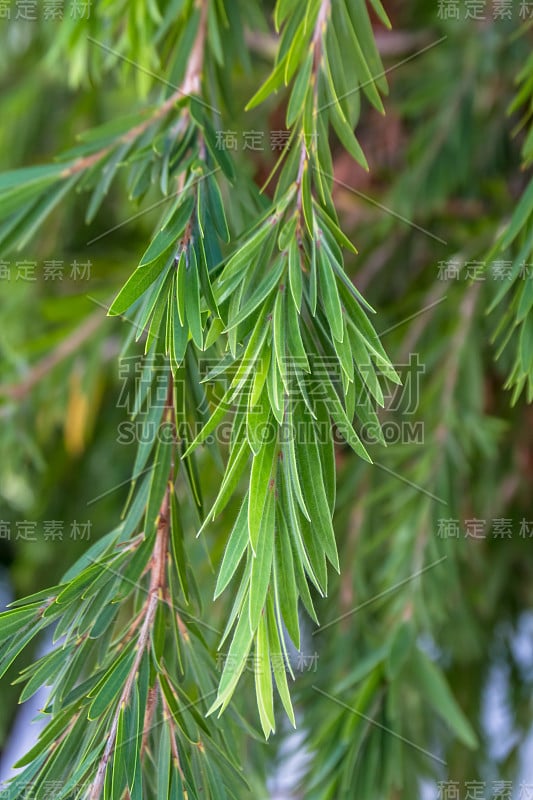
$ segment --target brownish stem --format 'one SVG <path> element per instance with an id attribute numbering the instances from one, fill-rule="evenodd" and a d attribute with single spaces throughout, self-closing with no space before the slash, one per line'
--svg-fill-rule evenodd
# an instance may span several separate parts
<path id="1" fill-rule="evenodd" d="M 151 125 L 166 116 L 172 109 L 177 101 L 182 97 L 200 93 L 203 58 L 207 23 L 207 2 L 201 2 L 201 16 L 199 28 L 188 62 L 187 70 L 181 86 L 172 93 L 147 119 L 133 127 L 112 144 L 88 156 L 79 158 L 61 172 L 61 177 L 66 178 L 85 170 L 102 160 L 118 144 L 124 144 L 133 141 L 143 134 Z"/>
<path id="2" fill-rule="evenodd" d="M 166 491 L 160 511 L 155 544 L 152 559 L 150 584 L 144 610 L 144 619 L 138 638 L 136 646 L 136 655 L 131 669 L 128 675 L 113 717 L 110 730 L 108 734 L 104 751 L 99 763 L 95 779 L 91 787 L 90 800 L 99 800 L 102 792 L 107 767 L 113 753 L 116 741 L 119 719 L 122 709 L 129 701 L 133 687 L 145 650 L 150 647 L 152 631 L 159 602 L 163 599 L 166 580 L 166 557 L 168 549 L 169 527 L 169 502 L 170 484 Z"/>
<path id="3" fill-rule="evenodd" d="M 322 51 L 322 42 L 325 35 L 327 23 L 327 19 L 331 9 L 331 0 L 322 0 L 318 13 L 312 39 L 313 57 L 313 65 L 310 79 L 313 87 L 313 104 L 315 113 L 318 105 L 318 76 Z M 298 213 L 302 211 L 302 183 L 304 171 L 308 160 L 308 153 L 304 134 L 302 137 L 299 165 L 296 181 L 296 185 L 298 189 L 297 202 Z"/>

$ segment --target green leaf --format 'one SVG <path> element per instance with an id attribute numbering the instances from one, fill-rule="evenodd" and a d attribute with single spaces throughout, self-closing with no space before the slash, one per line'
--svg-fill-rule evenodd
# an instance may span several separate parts
<path id="1" fill-rule="evenodd" d="M 412 649 L 415 643 L 416 633 L 414 625 L 409 621 L 402 621 L 396 628 L 390 642 L 390 647 L 385 667 L 386 674 L 389 680 L 395 680 L 411 655 Z"/>
<path id="2" fill-rule="evenodd" d="M 174 445 L 172 441 L 172 432 L 173 428 L 171 422 L 167 420 L 159 429 L 158 435 L 159 439 L 154 464 L 151 475 L 150 489 L 145 518 L 145 534 L 148 538 L 154 530 L 158 519 L 163 499 L 168 488 Z"/>
<path id="3" fill-rule="evenodd" d="M 450 690 L 440 670 L 421 649 L 415 649 L 412 654 L 409 663 L 409 670 L 417 690 L 425 702 L 432 706 L 435 710 L 450 727 L 463 744 L 471 749 L 476 749 L 478 745 L 477 737 L 470 723 L 457 703 Z"/>
<path id="4" fill-rule="evenodd" d="M 170 258 L 166 252 L 161 258 L 143 267 L 138 267 L 130 277 L 117 296 L 108 311 L 108 316 L 114 316 L 122 314 L 135 303 L 148 288 L 153 284 L 156 279 L 169 270 L 173 260 L 172 255 Z"/>
<path id="5" fill-rule="evenodd" d="M 313 421 L 304 414 L 303 410 L 299 410 L 295 417 L 298 424 L 297 430 L 298 434 L 295 441 L 296 461 L 299 468 L 301 484 L 304 498 L 312 523 L 312 531 L 335 569 L 339 572 L 339 563 L 335 537 L 325 488 L 315 430 Z"/>
<path id="6" fill-rule="evenodd" d="M 309 308 L 313 317 L 316 316 L 316 312 L 318 295 L 317 255 L 317 244 L 314 238 L 311 244 L 311 261 L 310 268 L 309 287 L 308 300 Z"/>
<path id="7" fill-rule="evenodd" d="M 250 393 L 249 404 L 246 419 L 246 425 L 247 439 L 250 447 L 254 455 L 257 455 L 261 449 L 265 435 L 269 433 L 269 422 L 271 411 L 268 401 L 267 392 L 264 390 L 255 406 L 251 406 L 252 395 Z"/>
<path id="8" fill-rule="evenodd" d="M 120 541 L 126 541 L 135 530 L 141 519 L 146 506 L 150 489 L 151 473 L 148 473 L 145 477 L 140 488 L 137 492 L 126 516 L 122 524 L 122 529 L 120 535 Z"/>
<path id="9" fill-rule="evenodd" d="M 172 760 L 169 729 L 167 725 L 163 724 L 161 732 L 161 736 L 159 742 L 159 749 L 157 761 L 157 797 L 170 797 L 170 788 L 171 768 Z"/>
<path id="10" fill-rule="evenodd" d="M 186 294 L 187 272 L 187 263 L 185 250 L 181 250 L 176 268 L 176 302 L 180 325 L 185 328 L 187 324 L 186 311 Z"/>
<path id="11" fill-rule="evenodd" d="M 273 705 L 273 692 L 272 677 L 267 626 L 264 614 L 260 619 L 257 632 L 256 645 L 256 657 L 254 661 L 256 694 L 261 723 L 265 738 L 268 739 L 271 732 L 275 731 L 275 725 Z"/>
<path id="12" fill-rule="evenodd" d="M 33 237 L 39 228 L 50 214 L 59 204 L 76 184 L 79 179 L 79 175 L 74 175 L 65 182 L 51 188 L 32 208 L 30 212 L 24 215 L 24 220 L 22 225 L 17 230 L 17 250 L 21 250 Z"/>
<path id="13" fill-rule="evenodd" d="M 187 741 L 191 744 L 198 744 L 195 740 L 195 734 L 190 730 L 191 726 L 187 722 L 185 712 L 182 708 L 179 700 L 174 689 L 171 685 L 164 672 L 161 672 L 158 676 L 158 681 L 167 705 L 170 712 L 173 723 L 177 724 L 181 732 Z"/>
<path id="14" fill-rule="evenodd" d="M 256 554 L 252 559 L 252 566 L 249 595 L 249 612 L 251 629 L 255 631 L 262 615 L 270 581 L 274 548 L 275 522 L 275 498 L 273 492 L 269 492 L 266 501 L 262 517 L 258 541 L 256 545 Z"/>
<path id="15" fill-rule="evenodd" d="M 133 141 L 127 141 L 120 146 L 106 159 L 104 164 L 100 166 L 100 172 L 101 176 L 96 186 L 90 199 L 85 218 L 86 224 L 90 224 L 94 219 L 109 189 L 118 168 L 132 146 Z"/>
<path id="16" fill-rule="evenodd" d="M 307 158 L 304 165 L 301 181 L 301 194 L 303 214 L 309 234 L 314 238 L 314 215 L 312 205 L 311 167 L 310 166 L 310 162 Z"/>
<path id="17" fill-rule="evenodd" d="M 35 186 L 39 184 L 45 185 L 58 179 L 66 168 L 64 164 L 52 164 L 48 165 L 38 165 L 0 173 L 0 192 L 4 193 L 12 189 L 16 189 L 23 186 Z"/>
<path id="18" fill-rule="evenodd" d="M 35 621 L 39 615 L 40 604 L 36 603 L 29 606 L 6 611 L 0 614 L 0 641 L 7 640 L 15 633 L 22 631 L 25 626 L 31 622 Z M 46 600 L 49 597 L 47 593 Z"/>
<path id="19" fill-rule="evenodd" d="M 289 278 L 290 288 L 296 309 L 300 312 L 302 296 L 302 273 L 300 259 L 300 253 L 297 239 L 293 238 L 289 246 L 288 258 L 289 270 Z"/>
<path id="20" fill-rule="evenodd" d="M 200 310 L 200 290 L 198 274 L 198 266 L 194 249 L 192 247 L 188 249 L 188 262 L 185 274 L 185 310 L 186 316 L 194 343 L 199 349 L 203 349 L 203 329 Z"/>
<path id="21" fill-rule="evenodd" d="M 336 488 L 336 464 L 334 443 L 330 417 L 327 402 L 317 399 L 314 404 L 314 408 L 317 420 L 316 427 L 318 433 L 317 442 L 320 458 L 326 494 L 331 515 L 333 515 L 335 506 Z"/>
<path id="22" fill-rule="evenodd" d="M 240 273 L 245 267 L 249 267 L 258 251 L 272 229 L 271 225 L 267 223 L 258 228 L 247 240 L 233 255 L 228 261 L 218 280 L 220 284 L 227 282 Z"/>
<path id="23" fill-rule="evenodd" d="M 230 397 L 230 390 L 228 390 L 223 397 L 218 405 L 211 413 L 208 420 L 183 454 L 181 458 L 186 458 L 192 454 L 197 448 L 207 440 L 216 429 L 220 423 L 228 413 L 230 405 L 229 403 Z"/>
<path id="24" fill-rule="evenodd" d="M 388 88 L 385 71 L 377 47 L 373 26 L 368 13 L 365 0 L 350 0 L 346 7 L 351 18 L 354 30 L 358 38 L 363 56 L 368 68 L 369 80 L 378 87 L 383 94 L 388 94 Z M 389 29 L 390 23 L 381 5 L 380 0 L 370 0 L 378 16 Z"/>
<path id="25" fill-rule="evenodd" d="M 358 455 L 366 461 L 373 463 L 365 448 L 356 433 L 351 422 L 348 418 L 337 393 L 328 376 L 324 373 L 323 385 L 327 395 L 327 402 L 328 410 L 339 432 L 354 451 Z"/>
<path id="26" fill-rule="evenodd" d="M 120 657 L 115 661 L 102 678 L 97 686 L 90 694 L 92 702 L 88 712 L 88 716 L 89 720 L 96 720 L 108 709 L 111 704 L 117 701 L 132 667 L 136 655 L 132 642 Z"/>
<path id="27" fill-rule="evenodd" d="M 207 261 L 207 257 L 203 238 L 195 238 L 196 260 L 198 267 L 198 272 L 201 290 L 208 309 L 215 318 L 219 317 L 220 313 L 215 299 L 212 285 L 209 273 L 209 269 Z M 204 343 L 204 349 L 207 349 L 207 345 Z"/>
<path id="28" fill-rule="evenodd" d="M 375 72 L 371 71 L 364 54 L 358 37 L 362 36 L 365 43 L 370 40 L 370 48 L 374 40 L 373 31 L 365 39 L 360 28 L 354 28 L 343 2 L 334 6 L 340 17 L 337 23 L 340 34 L 344 34 L 342 41 L 346 37 L 348 41 L 347 45 L 349 49 L 361 88 L 375 108 L 381 113 L 385 113 L 379 92 L 376 87 L 375 75 L 379 75 L 383 70 L 378 68 Z M 333 37 L 333 30 L 331 30 L 330 44 Z M 377 52 L 372 49 L 372 54 L 376 56 Z"/>
<path id="29" fill-rule="evenodd" d="M 348 152 L 354 159 L 358 163 L 367 171 L 369 170 L 368 164 L 365 156 L 355 136 L 354 132 L 346 118 L 338 99 L 329 67 L 326 58 L 325 84 L 328 101 L 325 107 L 329 110 L 330 120 L 342 144 Z"/>
<path id="30" fill-rule="evenodd" d="M 533 369 L 533 315 L 530 314 L 522 324 L 519 345 L 521 369 L 528 376 Z"/>
<path id="31" fill-rule="evenodd" d="M 288 351 L 291 367 L 295 370 L 311 371 L 306 351 L 302 339 L 300 327 L 300 317 L 295 306 L 291 301 L 286 299 L 284 303 L 286 314 L 285 318 L 287 330 Z"/>
<path id="32" fill-rule="evenodd" d="M 280 27 L 287 17 L 294 9 L 298 4 L 299 0 L 277 0 L 275 8 L 274 20 L 275 20 L 276 31 L 279 31 Z"/>
<path id="33" fill-rule="evenodd" d="M 208 711 L 207 716 L 220 709 L 219 716 L 227 706 L 246 664 L 253 637 L 250 627 L 248 615 L 246 611 L 240 615 L 230 647 L 227 654 L 222 675 L 219 684 L 217 698 Z"/>
<path id="34" fill-rule="evenodd" d="M 173 282 L 173 271 L 171 267 L 170 269 L 164 271 L 149 290 L 146 295 L 143 302 L 140 306 L 138 314 L 133 322 L 136 332 L 135 340 L 139 341 L 145 331 L 146 327 L 150 322 L 148 334 L 146 339 L 145 350 L 145 355 L 153 343 L 158 340 L 161 332 L 161 324 L 163 319 L 171 285 Z M 160 351 L 164 349 L 164 341 L 166 337 L 161 333 Z"/>
<path id="35" fill-rule="evenodd" d="M 249 459 L 249 450 L 247 440 L 242 440 L 232 451 L 220 489 L 215 502 L 207 519 L 212 519 L 224 509 L 231 498 L 243 474 Z"/>
<path id="36" fill-rule="evenodd" d="M 273 93 L 274 93 L 284 84 L 285 74 L 285 70 L 288 58 L 287 53 L 278 63 L 270 75 L 260 88 L 254 95 L 245 107 L 245 111 L 249 111 L 261 103 Z"/>
<path id="37" fill-rule="evenodd" d="M 390 30 L 392 27 L 390 20 L 380 0 L 370 0 L 370 4 L 371 4 L 376 14 L 384 25 Z"/>
<path id="38" fill-rule="evenodd" d="M 250 542 L 253 552 L 257 553 L 257 544 L 259 540 L 263 517 L 268 495 L 273 495 L 275 488 L 275 484 L 278 455 L 277 437 L 273 435 L 265 436 L 265 440 L 258 454 L 253 457 L 248 497 L 248 525 Z M 270 433 L 275 430 L 271 416 L 270 418 Z"/>
<path id="39" fill-rule="evenodd" d="M 267 599 L 267 611 L 266 616 L 268 633 L 270 657 L 272 662 L 272 668 L 277 688 L 285 710 L 292 724 L 296 729 L 296 723 L 291 701 L 287 680 L 285 661 L 280 642 L 280 636 L 276 624 L 274 608 L 270 595 Z"/>
<path id="40" fill-rule="evenodd" d="M 506 249 L 511 245 L 520 232 L 525 226 L 529 218 L 533 216 L 533 179 L 531 179 L 526 189 L 522 195 L 515 209 L 508 227 L 503 236 L 501 243 L 501 248 Z"/>
<path id="41" fill-rule="evenodd" d="M 314 207 L 321 218 L 325 226 L 331 233 L 339 245 L 344 247 L 356 255 L 358 251 L 353 244 L 342 231 L 336 222 L 331 217 L 323 207 L 316 202 L 314 202 Z"/>
<path id="42" fill-rule="evenodd" d="M 310 521 L 311 518 L 305 502 L 302 490 L 296 454 L 295 438 L 294 434 L 284 438 L 282 446 L 283 460 L 291 489 L 291 494 L 293 493 L 304 516 Z M 287 423 L 288 421 L 289 431 L 295 431 L 297 422 L 294 417 L 294 412 L 289 410 Z"/>
<path id="43" fill-rule="evenodd" d="M 223 241 L 227 243 L 230 241 L 230 235 L 224 209 L 224 204 L 218 183 L 215 177 L 212 175 L 205 178 L 205 182 L 209 205 L 214 224 L 218 234 Z"/>
<path id="44" fill-rule="evenodd" d="M 73 646 L 68 647 L 59 647 L 34 664 L 30 667 L 32 674 L 21 692 L 19 699 L 19 703 L 23 703 L 35 694 L 38 690 L 44 686 L 49 685 L 56 679 L 61 667 L 72 658 Z M 26 680 L 27 677 L 19 677 L 16 682 L 22 680 Z"/>
<path id="45" fill-rule="evenodd" d="M 265 348 L 258 359 L 255 368 L 254 366 L 255 372 L 252 389 L 249 401 L 249 409 L 255 409 L 263 393 L 268 376 L 272 354 L 271 349 Z"/>
<path id="46" fill-rule="evenodd" d="M 289 634 L 295 646 L 299 651 L 300 645 L 300 633 L 298 613 L 298 595 L 289 530 L 283 513 L 277 513 L 277 532 L 275 538 L 275 569 L 276 583 L 281 613 Z"/>
<path id="47" fill-rule="evenodd" d="M 182 522 L 181 512 L 174 487 L 169 488 L 170 495 L 171 541 L 172 554 L 181 589 L 187 604 L 190 600 L 189 588 L 187 577 L 187 566 L 188 560 L 186 556 L 184 542 L 184 534 Z"/>
<path id="48" fill-rule="evenodd" d="M 284 387 L 282 377 L 279 370 L 277 358 L 273 355 L 270 361 L 270 368 L 267 377 L 267 392 L 271 408 L 274 416 L 280 426 L 283 421 L 285 413 L 284 394 Z"/>
<path id="49" fill-rule="evenodd" d="M 231 382 L 230 389 L 236 390 L 236 394 L 242 388 L 248 379 L 251 373 L 256 367 L 257 361 L 262 357 L 264 341 L 270 328 L 268 320 L 268 315 L 269 303 L 267 301 L 257 316 L 257 320 L 253 330 L 250 336 L 238 368 Z"/>
<path id="50" fill-rule="evenodd" d="M 328 572 L 324 548 L 311 523 L 304 519 L 300 519 L 299 524 L 299 536 L 303 547 L 307 555 L 307 560 L 303 560 L 305 570 L 309 577 L 315 585 L 322 596 L 327 596 Z M 296 543 L 300 546 L 300 541 Z M 302 555 L 299 549 L 301 558 Z"/>
<path id="51" fill-rule="evenodd" d="M 302 112 L 304 102 L 306 94 L 309 91 L 311 74 L 313 62 L 313 53 L 309 51 L 295 81 L 287 108 L 286 119 L 287 128 L 291 128 L 298 117 Z"/>
<path id="52" fill-rule="evenodd" d="M 226 332 L 233 330 L 238 325 L 250 316 L 256 308 L 268 298 L 274 290 L 283 272 L 284 266 L 283 262 L 280 258 L 265 276 L 251 295 L 243 304 L 236 315 L 229 317 Z"/>
<path id="53" fill-rule="evenodd" d="M 222 562 L 220 567 L 215 590 L 214 600 L 222 593 L 229 583 L 238 567 L 246 550 L 248 542 L 247 509 L 247 503 L 243 502 L 227 543 Z"/>
<path id="54" fill-rule="evenodd" d="M 218 146 L 216 133 L 212 125 L 207 116 L 205 108 L 197 97 L 191 96 L 189 103 L 190 112 L 192 117 L 204 134 L 204 138 L 210 153 L 215 161 L 221 168 L 228 180 L 233 181 L 235 177 L 232 162 L 226 150 Z"/>
<path id="55" fill-rule="evenodd" d="M 149 456 L 154 446 L 164 410 L 164 405 L 155 401 L 144 414 L 142 420 L 142 426 L 140 432 L 140 439 L 132 472 L 134 476 L 139 475 L 143 470 L 146 465 Z M 137 418 L 137 425 L 140 421 Z"/>
<path id="56" fill-rule="evenodd" d="M 142 257 L 138 267 L 142 267 L 147 265 L 158 259 L 172 247 L 176 245 L 178 238 L 182 235 L 194 209 L 194 198 L 189 196 L 184 199 L 165 226 L 160 229 L 152 241 Z"/>
<path id="57" fill-rule="evenodd" d="M 166 327 L 167 313 L 167 308 L 169 304 L 169 292 L 174 276 L 170 271 L 165 280 L 157 297 L 156 302 L 154 306 L 144 348 L 145 354 L 149 352 L 154 342 L 160 339 L 163 346 L 163 342 L 166 338 L 166 328 L 163 327 L 163 319 Z M 141 338 L 143 329 L 140 325 L 140 330 L 137 335 L 136 340 Z"/>
<path id="58" fill-rule="evenodd" d="M 275 298 L 272 323 L 274 350 L 275 357 L 280 377 L 287 395 L 289 391 L 286 372 L 287 368 L 286 328 L 285 319 L 284 299 L 286 293 L 285 289 L 280 286 L 277 294 Z"/>
<path id="59" fill-rule="evenodd" d="M 344 335 L 343 315 L 337 286 L 334 272 L 329 263 L 327 256 L 318 241 L 317 246 L 317 258 L 319 277 L 319 284 L 321 291 L 325 312 L 330 326 L 333 337 L 338 341 L 342 342 Z"/>

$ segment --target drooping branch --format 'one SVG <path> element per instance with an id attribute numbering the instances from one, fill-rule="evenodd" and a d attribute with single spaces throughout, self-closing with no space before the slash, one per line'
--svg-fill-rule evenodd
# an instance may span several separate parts
<path id="1" fill-rule="evenodd" d="M 66 179 L 95 165 L 103 159 L 118 145 L 130 143 L 136 140 L 155 123 L 167 116 L 181 98 L 200 93 L 202 69 L 205 45 L 207 22 L 207 0 L 200 0 L 201 14 L 198 31 L 192 48 L 184 78 L 180 86 L 159 106 L 146 119 L 134 126 L 111 144 L 88 156 L 80 157 L 62 171 L 60 177 Z"/>
<path id="2" fill-rule="evenodd" d="M 313 33 L 312 42 L 313 63 L 310 80 L 313 88 L 313 116 L 318 112 L 318 82 L 320 67 L 323 51 L 323 41 L 326 33 L 328 18 L 331 12 L 331 0 L 322 0 L 318 13 Z M 296 184 L 298 191 L 297 202 L 298 211 L 301 212 L 303 200 L 302 195 L 302 187 L 304 171 L 309 159 L 309 154 L 304 131 L 301 131 L 300 157 Z"/>
<path id="3" fill-rule="evenodd" d="M 167 588 L 166 573 L 170 523 L 170 494 L 174 489 L 174 460 L 172 460 L 166 491 L 159 512 L 150 570 L 150 582 L 144 608 L 141 613 L 142 623 L 136 643 L 136 654 L 122 691 L 114 713 L 106 743 L 89 796 L 90 800 L 99 800 L 103 789 L 107 767 L 114 751 L 117 737 L 119 720 L 123 707 L 128 704 L 144 653 L 150 648 L 157 609 L 160 602 L 164 602 Z M 173 380 L 170 376 L 164 418 L 169 422 L 173 417 L 172 397 L 173 393 Z"/>

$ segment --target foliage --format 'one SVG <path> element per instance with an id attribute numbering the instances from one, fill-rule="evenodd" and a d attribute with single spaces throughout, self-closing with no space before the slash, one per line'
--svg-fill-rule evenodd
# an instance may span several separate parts
<path id="1" fill-rule="evenodd" d="M 0 244 L 4 256 L 19 257 L 36 239 L 42 248 L 48 230 L 76 230 L 81 213 L 101 256 L 100 272 L 88 304 L 68 295 L 51 298 L 54 329 L 23 356 L 23 329 L 5 347 L 12 367 L 0 388 L 15 429 L 28 429 L 24 403 L 36 385 L 53 398 L 45 375 L 73 356 L 84 359 L 67 368 L 69 402 L 60 401 L 43 441 L 53 452 L 53 425 L 63 418 L 67 457 L 79 457 L 99 424 L 98 403 L 104 408 L 106 325 L 94 304 L 123 321 L 110 357 L 132 367 L 117 404 L 129 412 L 137 452 L 99 493 L 106 494 L 128 474 L 129 491 L 118 524 L 97 513 L 98 537 L 51 587 L 17 600 L 0 617 L 0 672 L 4 675 L 44 631 L 52 636 L 53 648 L 20 671 L 21 702 L 49 686 L 40 739 L 18 764 L 25 769 L 8 785 L 5 797 L 44 796 L 53 781 L 57 798 L 262 797 L 269 760 L 261 740 L 286 727 L 278 703 L 293 726 L 301 719 L 307 750 L 315 755 L 301 779 L 305 798 L 415 796 L 423 776 L 487 774 L 478 712 L 452 691 L 444 675 L 447 663 L 469 675 L 487 646 L 485 629 L 497 630 L 500 596 L 525 542 L 512 541 L 501 555 L 490 541 L 468 586 L 469 542 L 436 535 L 445 518 L 507 512 L 511 501 L 500 488 L 509 465 L 492 463 L 502 438 L 506 403 L 486 341 L 499 338 L 514 404 L 533 397 L 532 281 L 518 281 L 532 252 L 533 182 L 524 186 L 510 216 L 506 182 L 518 164 L 505 118 L 497 118 L 475 158 L 473 143 L 491 114 L 479 85 L 489 82 L 499 108 L 508 105 L 516 73 L 520 84 L 508 111 L 526 113 L 521 127 L 523 164 L 531 166 L 533 59 L 522 59 L 530 34 L 526 25 L 508 53 L 512 25 L 488 26 L 469 49 L 460 82 L 449 72 L 450 51 L 426 47 L 426 72 L 409 63 L 391 99 L 375 33 L 391 26 L 380 0 L 279 0 L 267 18 L 261 3 L 215 1 L 99 2 L 87 19 L 68 17 L 33 34 L 47 52 L 45 63 L 51 81 L 62 80 L 66 59 L 69 86 L 94 93 L 103 113 L 82 113 L 71 96 L 72 116 L 85 129 L 50 163 L 32 164 L 0 174 Z M 375 256 L 384 279 L 370 293 L 378 315 L 346 271 L 357 252 L 339 219 L 343 203 L 337 162 L 346 155 L 359 176 L 368 170 L 364 129 L 390 101 L 406 127 L 418 124 L 403 154 L 406 163 L 381 175 L 387 204 L 402 211 L 357 226 L 359 286 Z M 512 253 L 511 279 L 497 287 L 463 279 L 438 282 L 421 269 L 434 260 L 441 234 L 461 261 Z M 223 146 L 227 130 L 268 124 L 265 107 L 282 115 L 287 144 L 259 187 L 251 153 Z M 390 424 L 412 414 L 424 427 L 426 441 L 386 444 Z M 419 379 L 404 369 L 410 354 L 423 355 L 425 378 L 414 411 L 393 402 Z M 254 37 L 269 37 L 271 23 L 276 31 L 274 56 L 262 84 Z M 320 653 L 319 677 L 295 675 L 294 651 L 305 654 L 316 642 Z M 487 204 L 467 225 L 451 207 L 457 199 Z M 21 363 L 52 350 L 52 360 L 21 378 Z M 20 467 L 45 461 L 29 436 Z M 93 436 L 100 465 L 109 460 L 114 443 Z M 260 734 L 251 713 L 247 672 L 252 671 Z M 135 85 L 126 103 L 108 80 L 118 71 L 118 86 Z M 138 226 L 133 238 L 121 230 L 132 207 Z M 521 583 L 508 605 L 525 606 Z M 469 42 L 473 27 L 464 23 L 455 35 Z M 31 325 L 31 298 L 18 293 Z M 395 334 L 386 350 L 376 329 Z M 117 279 L 117 262 L 128 265 L 122 286 Z M 497 383 L 487 409 L 485 382 Z M 513 299 L 492 324 L 508 291 Z M 24 508 L 23 490 L 12 493 Z"/>

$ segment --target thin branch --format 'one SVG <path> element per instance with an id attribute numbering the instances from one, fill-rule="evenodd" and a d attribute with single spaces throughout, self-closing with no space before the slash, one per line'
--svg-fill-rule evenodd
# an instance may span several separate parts
<path id="1" fill-rule="evenodd" d="M 318 82 L 320 63 L 322 57 L 323 47 L 322 43 L 327 27 L 327 20 L 331 10 L 331 0 L 322 0 L 318 13 L 312 39 L 313 57 L 313 65 L 310 79 L 313 89 L 313 107 L 314 113 L 318 108 Z M 298 190 L 297 203 L 298 212 L 301 212 L 303 199 L 302 196 L 302 184 L 304 172 L 308 159 L 308 151 L 304 133 L 302 133 L 302 138 L 298 171 L 296 181 L 296 185 Z"/>
<path id="2" fill-rule="evenodd" d="M 106 317 L 99 311 L 86 318 L 83 323 L 58 345 L 55 350 L 48 354 L 32 368 L 28 374 L 19 384 L 0 385 L 0 395 L 16 401 L 20 400 L 55 367 L 78 350 L 81 345 L 94 334 Z"/>
<path id="3" fill-rule="evenodd" d="M 89 168 L 103 159 L 119 144 L 124 144 L 132 142 L 143 134 L 153 124 L 163 118 L 171 111 L 178 100 L 184 97 L 199 93 L 200 91 L 207 22 L 207 2 L 202 2 L 199 29 L 188 62 L 187 70 L 182 83 L 147 119 L 133 127 L 111 144 L 88 156 L 80 157 L 61 172 L 60 177 L 67 178 Z"/>
<path id="4" fill-rule="evenodd" d="M 151 577 L 147 600 L 145 604 L 144 619 L 136 645 L 136 655 L 119 699 L 107 738 L 106 743 L 89 796 L 90 800 L 99 800 L 103 789 L 106 771 L 115 747 L 118 729 L 119 718 L 123 708 L 129 701 L 133 687 L 145 650 L 149 649 L 158 605 L 163 596 L 165 585 L 165 571 L 168 546 L 169 526 L 169 486 L 167 488 L 160 512 L 155 544 L 152 558 Z"/>
<path id="5" fill-rule="evenodd" d="M 92 785 L 89 800 L 99 800 L 103 789 L 107 768 L 115 747 L 120 716 L 123 708 L 129 702 L 131 694 L 145 651 L 150 648 L 157 609 L 160 602 L 164 601 L 166 590 L 166 568 L 169 538 L 170 516 L 170 493 L 173 489 L 174 462 L 172 460 L 169 479 L 158 517 L 156 535 L 150 570 L 151 576 L 143 613 L 143 621 L 136 644 L 136 655 L 127 677 L 114 714 L 104 750 L 99 763 L 95 779 Z M 170 376 L 168 387 L 165 418 L 172 417 L 173 411 L 173 380 Z M 146 743 L 143 731 L 143 747 Z"/>
<path id="6" fill-rule="evenodd" d="M 157 703 L 158 686 L 155 684 L 148 691 L 146 712 L 145 714 L 143 731 L 140 751 L 141 759 L 146 751 L 148 743 L 149 735 L 152 729 L 152 722 Z"/>
<path id="7" fill-rule="evenodd" d="M 170 730 L 170 742 L 174 763 L 180 774 L 183 783 L 185 784 L 185 777 L 181 766 L 181 762 L 178 749 L 173 730 Z M 162 701 L 164 714 L 168 715 L 166 720 L 174 722 L 174 718 L 169 707 L 163 692 L 161 690 L 159 693 Z"/>

